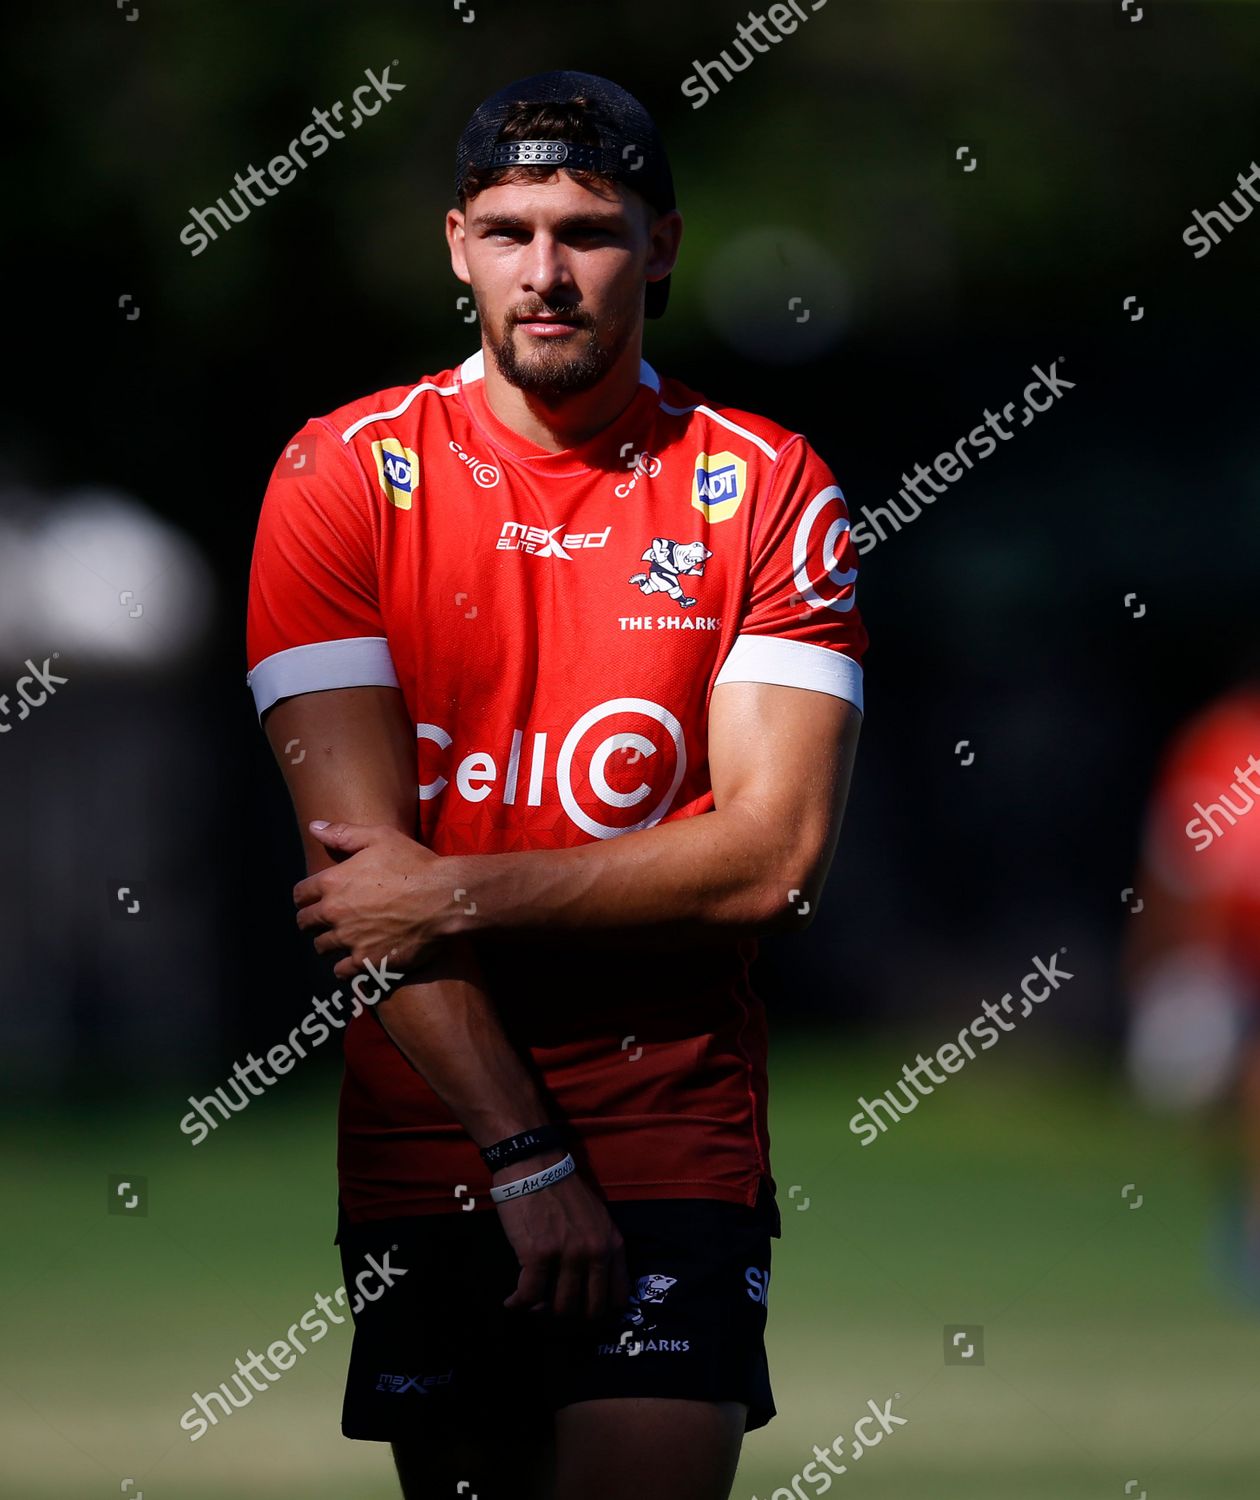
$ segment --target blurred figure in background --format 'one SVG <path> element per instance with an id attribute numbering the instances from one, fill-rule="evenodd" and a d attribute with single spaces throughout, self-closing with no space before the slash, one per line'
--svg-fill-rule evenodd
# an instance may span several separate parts
<path id="1" fill-rule="evenodd" d="M 1182 728 L 1165 752 L 1150 801 L 1126 955 L 1126 972 L 1132 1009 L 1126 1059 L 1131 1079 L 1146 1102 L 1157 1108 L 1213 1113 L 1223 1121 L 1232 1178 L 1222 1244 L 1228 1281 L 1260 1304 L 1260 675 L 1256 676 L 1209 704 Z"/>
<path id="2" fill-rule="evenodd" d="M 199 1067 L 215 1039 L 222 999 L 215 938 L 218 867 L 210 857 L 189 854 L 212 848 L 222 766 L 202 654 L 215 608 L 218 582 L 195 540 L 138 496 L 104 485 L 54 490 L 50 478 L 27 484 L 0 473 L 0 770 L 6 790 L 6 860 L 0 871 L 0 900 L 7 919 L 5 979 L 0 986 L 0 1082 L 10 1103 L 18 1094 L 107 1092 L 157 1082 L 174 1069 Z"/>

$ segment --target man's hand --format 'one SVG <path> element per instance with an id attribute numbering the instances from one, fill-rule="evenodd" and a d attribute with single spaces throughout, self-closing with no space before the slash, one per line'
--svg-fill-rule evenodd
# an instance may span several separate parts
<path id="1" fill-rule="evenodd" d="M 394 827 L 310 822 L 312 834 L 329 850 L 350 857 L 303 880 L 293 888 L 299 928 L 312 934 L 317 953 L 341 952 L 345 955 L 333 968 L 337 978 L 348 979 L 363 971 L 368 960 L 393 962 L 406 969 L 426 957 L 441 935 L 440 918 L 449 914 L 456 895 L 442 869 L 443 859 Z"/>
<path id="2" fill-rule="evenodd" d="M 311 823 L 307 837 L 328 852 L 353 856 L 300 884 L 295 893 L 303 929 L 324 929 L 315 949 L 348 953 L 335 968 L 336 977 L 352 979 L 369 958 L 412 966 L 438 944 L 459 935 L 544 937 L 577 934 L 586 942 L 610 933 L 651 948 L 694 947 L 697 942 L 801 930 L 816 907 L 834 853 L 852 771 L 862 715 L 853 703 L 832 693 L 800 687 L 732 680 L 715 688 L 710 708 L 708 749 L 714 808 L 701 816 L 683 817 L 566 847 L 438 856 L 392 829 L 341 823 L 319 830 Z"/>
<path id="3" fill-rule="evenodd" d="M 557 1316 L 594 1319 L 623 1310 L 628 1302 L 629 1286 L 623 1240 L 608 1211 L 577 1171 L 550 1187 L 496 1205 L 504 1231 L 522 1268 L 518 1284 L 503 1306 L 538 1311 L 548 1307 L 554 1281 L 553 1310 Z M 492 1178 L 495 1187 L 533 1174 L 563 1159 L 564 1151 L 552 1151 L 496 1171 Z"/>

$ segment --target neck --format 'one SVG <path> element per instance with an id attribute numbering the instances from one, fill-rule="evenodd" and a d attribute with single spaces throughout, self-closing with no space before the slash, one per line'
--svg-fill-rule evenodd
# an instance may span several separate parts
<path id="1" fill-rule="evenodd" d="M 612 424 L 635 398 L 640 382 L 641 349 L 634 340 L 604 377 L 588 390 L 564 393 L 552 399 L 544 394 L 524 391 L 506 380 L 483 343 L 484 392 L 488 405 L 498 419 L 528 441 L 552 453 L 582 445 Z"/>

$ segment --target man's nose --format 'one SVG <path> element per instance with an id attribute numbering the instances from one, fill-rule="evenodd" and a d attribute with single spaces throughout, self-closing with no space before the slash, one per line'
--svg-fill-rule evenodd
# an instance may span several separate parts
<path id="1" fill-rule="evenodd" d="M 545 301 L 549 301 L 559 292 L 563 298 L 573 287 L 563 248 L 549 236 L 536 234 L 532 239 L 522 267 L 522 288 L 533 293 Z"/>

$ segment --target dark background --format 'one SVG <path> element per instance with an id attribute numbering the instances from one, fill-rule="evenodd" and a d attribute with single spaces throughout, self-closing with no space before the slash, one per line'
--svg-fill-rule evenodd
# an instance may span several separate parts
<path id="1" fill-rule="evenodd" d="M 486 4 L 469 24 L 443 5 L 191 5 L 27 11 L 15 16 L 9 97 L 20 104 L 24 139 L 9 188 L 19 269 L 10 279 L 10 313 L 35 322 L 10 375 L 2 432 L 7 481 L 37 512 L 85 485 L 118 488 L 192 538 L 214 577 L 215 608 L 198 652 L 147 680 L 87 661 L 72 687 L 0 749 L 21 802 L 33 767 L 65 766 L 53 795 L 87 839 L 42 898 L 81 913 L 56 939 L 75 1020 L 33 1073 L 9 1053 L 17 1081 L 90 1088 L 101 1064 L 152 1077 L 151 1035 L 179 1052 L 190 1031 L 168 1025 L 170 975 L 178 970 L 199 1044 L 226 1058 L 271 1035 L 320 975 L 289 930 L 288 890 L 299 862 L 289 809 L 242 684 L 244 597 L 256 510 L 275 454 L 307 415 L 452 365 L 474 349 L 442 238 L 456 135 L 474 104 L 510 77 L 558 65 L 607 72 L 646 100 L 669 143 L 686 233 L 667 318 L 647 324 L 645 356 L 715 399 L 764 413 L 808 435 L 837 473 L 854 511 L 886 503 L 915 463 L 928 464 L 1053 361 L 1077 387 L 864 560 L 860 600 L 872 637 L 860 765 L 824 912 L 805 938 L 767 944 L 760 983 L 778 1011 L 830 1026 L 893 1024 L 1009 986 L 1031 953 L 1068 944 L 1084 975 L 1051 1018 L 1093 1044 L 1115 1035 L 1119 999 L 1113 962 L 1151 769 L 1169 729 L 1254 663 L 1259 468 L 1254 431 L 1254 280 L 1260 233 L 1247 223 L 1200 261 L 1181 240 L 1192 210 L 1226 197 L 1255 154 L 1256 92 L 1244 60 L 1260 58 L 1260 19 L 1251 5 L 1150 6 L 1138 24 L 1107 4 L 932 4 L 829 4 L 695 111 L 678 90 L 696 60 L 715 59 L 744 15 L 719 4 L 549 7 L 545 20 Z M 402 93 L 196 258 L 177 239 L 192 206 L 206 206 L 336 99 L 394 59 Z M 106 889 L 115 871 L 151 886 L 152 921 L 123 940 Z M 33 800 L 9 874 L 21 902 L 50 814 Z M 5 633 L 12 665 L 60 645 L 18 618 Z M 141 933 L 131 979 L 99 954 Z M 99 1016 L 148 1004 L 154 1015 L 122 1033 Z M 119 727 L 137 742 L 115 773 L 102 774 Z M 950 171 L 957 141 L 977 142 L 978 172 Z M 39 963 L 19 936 L 17 973 L 37 984 Z M 785 310 L 790 294 L 812 309 L 813 328 Z M 963 769 L 953 747 L 965 738 L 976 760 Z M 156 610 L 135 629 L 167 630 Z"/>

